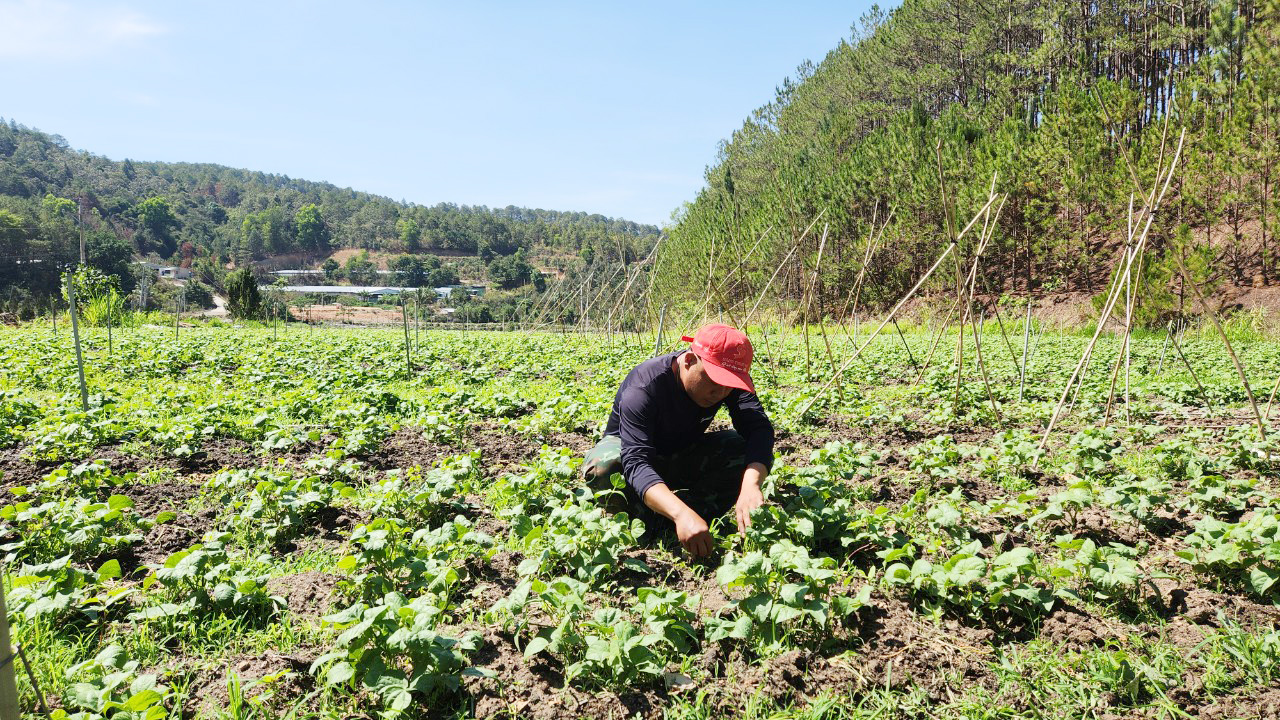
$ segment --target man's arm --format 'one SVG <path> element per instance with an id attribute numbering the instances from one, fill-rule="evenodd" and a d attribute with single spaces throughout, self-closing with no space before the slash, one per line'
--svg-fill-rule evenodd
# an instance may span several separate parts
<path id="1" fill-rule="evenodd" d="M 707 522 L 691 509 L 670 490 L 652 465 L 657 453 L 652 439 L 656 424 L 651 399 L 642 391 L 634 388 L 623 392 L 619 399 L 619 433 L 622 447 L 621 456 L 628 484 L 649 508 L 671 520 L 675 526 L 678 539 L 694 558 L 711 552 L 711 541 Z"/>
<path id="2" fill-rule="evenodd" d="M 670 490 L 665 483 L 660 482 L 650 487 L 642 499 L 646 506 L 671 520 L 675 526 L 678 539 L 692 557 L 696 558 L 711 554 L 712 543 L 707 522 Z"/>
<path id="3" fill-rule="evenodd" d="M 735 505 L 735 512 L 740 534 L 744 536 L 746 528 L 750 526 L 749 513 L 764 504 L 761 487 L 770 469 L 760 462 L 753 462 L 745 468 L 739 497 Z"/>
<path id="4" fill-rule="evenodd" d="M 745 457 L 746 463 L 739 498 L 734 507 L 740 533 L 745 534 L 745 529 L 750 526 L 749 513 L 763 504 L 762 485 L 770 470 L 773 462 L 774 428 L 756 394 L 739 391 L 734 393 L 726 404 L 735 429 L 745 439 Z"/>

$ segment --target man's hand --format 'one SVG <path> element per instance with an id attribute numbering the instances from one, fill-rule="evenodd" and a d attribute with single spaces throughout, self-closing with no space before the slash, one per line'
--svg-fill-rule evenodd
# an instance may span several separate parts
<path id="1" fill-rule="evenodd" d="M 678 539 L 692 557 L 697 558 L 709 555 L 713 547 L 708 525 L 704 519 L 681 500 L 663 483 L 657 483 L 649 488 L 643 497 L 643 501 L 649 508 L 671 520 L 675 527 Z"/>
<path id="2" fill-rule="evenodd" d="M 673 519 L 678 539 L 693 558 L 699 558 L 709 555 L 712 550 L 712 542 L 708 525 L 703 518 L 691 509 L 686 508 L 684 512 L 680 512 Z"/>
<path id="3" fill-rule="evenodd" d="M 764 499 L 760 486 L 767 470 L 761 463 L 753 463 L 745 469 L 739 497 L 735 505 L 735 512 L 740 535 L 745 536 L 746 528 L 750 527 L 750 512 L 763 505 Z"/>

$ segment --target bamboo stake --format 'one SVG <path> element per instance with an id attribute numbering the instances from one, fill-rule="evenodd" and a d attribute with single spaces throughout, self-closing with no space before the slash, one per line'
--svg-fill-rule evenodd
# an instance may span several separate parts
<path id="1" fill-rule="evenodd" d="M 744 325 L 749 325 L 766 293 L 782 269 L 785 263 L 798 248 L 798 243 L 786 254 L 773 273 L 769 280 L 759 294 L 754 305 L 743 321 Z"/>
<path id="2" fill-rule="evenodd" d="M 894 319 L 893 324 L 901 340 L 905 350 L 907 351 L 909 359 L 909 363 L 912 368 L 916 367 L 916 363 L 913 356 L 909 345 L 906 340 L 896 319 Z"/>
<path id="3" fill-rule="evenodd" d="M 654 246 L 649 254 L 642 262 L 637 265 L 635 273 L 622 289 L 618 301 L 610 311 L 607 322 L 608 325 L 612 326 L 614 314 L 622 303 L 634 282 L 639 276 L 644 268 L 656 254 L 663 239 L 660 235 L 659 240 Z"/>
<path id="4" fill-rule="evenodd" d="M 1206 407 L 1211 414 L 1214 411 L 1211 401 L 1205 389 L 1201 383 L 1196 372 L 1182 351 L 1179 342 L 1175 336 L 1172 340 L 1172 344 L 1175 350 L 1192 376 L 1206 404 Z"/>
<path id="5" fill-rule="evenodd" d="M 1162 344 L 1161 354 L 1159 359 L 1156 374 L 1160 375 L 1162 371 L 1162 368 L 1169 341 L 1172 334 L 1173 321 L 1171 320 L 1166 323 L 1166 336 Z M 1278 379 L 1278 383 L 1280 383 L 1280 379 Z"/>
<path id="6" fill-rule="evenodd" d="M 1059 401 L 1051 417 L 1039 447 L 1043 450 L 1074 382 L 1081 372 L 1106 323 L 1119 296 L 1120 283 L 1115 283 L 1094 334 L 1085 352 L 1069 380 Z M 1145 213 L 1145 226 L 1137 243 L 1137 248 L 1133 251 L 1126 252 L 1127 259 L 1123 273 L 1117 273 L 1121 279 L 1131 271 L 1134 258 L 1146 241 L 1157 210 L 1167 191 L 1176 168 L 1185 139 L 1186 132 L 1184 128 L 1181 134 L 1177 150 L 1165 175 L 1163 186 L 1158 196 Z M 1038 457 L 1033 466 L 1038 464 Z M 1157 183 L 1160 174 L 1157 172 Z"/>
<path id="7" fill-rule="evenodd" d="M 75 280 L 73 276 L 68 276 L 67 284 L 69 301 L 69 312 L 71 319 L 73 339 L 76 359 L 79 387 L 81 398 L 82 411 L 88 413 L 87 388 L 85 378 L 83 357 L 78 329 L 78 310 L 75 289 Z M 7 643 L 0 643 L 0 649 L 9 647 Z"/>
<path id="8" fill-rule="evenodd" d="M 922 366 L 920 368 L 915 383 L 919 384 L 931 363 L 931 361 L 952 318 L 956 313 L 959 307 L 959 301 L 958 299 L 953 302 L 952 306 L 943 322 L 940 326 L 938 332 L 932 338 L 929 351 Z"/>
<path id="9" fill-rule="evenodd" d="M 1224 343 L 1242 382 L 1256 419 L 1261 440 L 1266 441 L 1266 432 L 1264 423 L 1246 374 L 1244 369 L 1217 317 L 1217 313 L 1211 309 L 1188 271 L 1179 254 L 1174 252 L 1175 260 L 1185 281 L 1191 288 L 1201 306 L 1203 312 L 1207 313 Z"/>
<path id="10" fill-rule="evenodd" d="M 860 294 L 870 262 L 883 239 L 885 233 L 896 212 L 896 208 L 890 208 L 888 215 L 877 234 L 875 225 L 878 208 L 877 204 L 876 212 L 873 216 L 872 226 L 858 275 L 841 311 L 842 327 L 847 339 L 851 342 L 856 342 L 858 323 L 857 316 L 860 299 Z M 843 325 L 843 319 L 850 306 L 852 301 L 852 314 L 854 329 L 853 337 L 849 337 L 849 329 Z"/>
<path id="11" fill-rule="evenodd" d="M 814 294 L 818 292 L 817 289 L 828 231 L 828 226 L 824 223 L 824 229 L 815 266 L 813 278 L 809 292 L 809 305 L 805 312 L 806 320 L 813 301 Z M 834 368 L 836 364 L 832 347 L 829 339 L 825 330 L 824 307 L 820 293 L 818 293 L 819 312 L 818 317 L 819 330 L 825 346 L 830 368 Z M 836 388 L 842 405 L 844 400 L 843 384 L 839 383 Z"/>
<path id="12" fill-rule="evenodd" d="M 981 352 L 981 321 L 980 319 L 975 322 L 974 332 L 975 350 L 975 354 L 978 366 L 983 378 L 984 384 L 998 425 L 1002 425 L 1003 423 L 989 380 L 988 375 L 983 360 Z"/>
<path id="13" fill-rule="evenodd" d="M 1002 320 L 999 308 L 999 301 L 992 302 L 993 314 L 996 319 L 1007 349 L 1009 353 L 1012 362 L 1017 363 L 1017 356 L 1014 352 L 1008 335 Z"/>
<path id="14" fill-rule="evenodd" d="M 897 304 L 885 319 L 848 360 L 840 366 L 832 376 L 809 401 L 800 412 L 801 417 L 813 406 L 826 390 L 839 379 L 858 356 L 864 351 L 880 332 L 932 274 L 941 263 L 955 248 L 957 243 L 952 241 L 931 267 Z"/>
<path id="15" fill-rule="evenodd" d="M 1269 420 L 1272 404 L 1276 395 L 1277 390 L 1280 389 L 1280 377 L 1278 377 L 1276 383 L 1273 387 L 1269 395 L 1264 416 L 1264 420 L 1270 421 Z"/>
<path id="16" fill-rule="evenodd" d="M 405 340 L 404 345 L 406 360 L 406 377 L 411 379 L 413 375 L 412 368 L 410 338 L 409 329 L 407 319 L 407 310 L 404 296 L 401 294 L 400 299 L 400 303 L 402 311 L 402 319 L 404 335 Z"/>
<path id="17" fill-rule="evenodd" d="M 1032 298 L 1028 290 L 1026 319 L 1024 321 L 1024 338 L 1022 354 L 1022 358 L 1019 370 L 1020 379 L 1018 399 L 1018 403 L 1022 402 L 1024 392 L 1027 364 L 1027 356 L 1032 306 Z"/>
<path id="18" fill-rule="evenodd" d="M 805 304 L 802 319 L 806 356 L 806 378 L 811 376 L 811 364 L 808 325 L 808 317 L 812 307 L 812 295 L 816 286 L 829 229 L 829 225 L 825 223 L 821 239 L 814 271 L 811 282 L 805 293 Z"/>
<path id="19" fill-rule="evenodd" d="M 12 647 L 6 606 L 4 598 L 3 582 L 0 582 L 0 720 L 17 720 L 21 717 L 14 662 L 17 657 L 17 651 Z"/>
<path id="20" fill-rule="evenodd" d="M 44 694 L 40 687 L 24 649 L 22 646 L 16 646 L 14 649 L 22 663 L 29 682 L 37 699 L 37 704 L 40 709 L 41 713 L 47 717 L 51 717 L 51 712 L 46 702 Z M 0 611 L 3 611 L 3 604 L 0 602 Z"/>

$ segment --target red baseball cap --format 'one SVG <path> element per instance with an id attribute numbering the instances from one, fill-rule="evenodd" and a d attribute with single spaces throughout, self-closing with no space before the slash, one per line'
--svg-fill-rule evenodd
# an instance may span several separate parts
<path id="1" fill-rule="evenodd" d="M 751 344 L 745 333 L 728 325 L 713 323 L 699 328 L 693 337 L 683 336 L 682 341 L 691 343 L 691 351 L 704 362 L 707 375 L 718 384 L 755 393 L 754 386 L 749 374 L 754 352 Z"/>

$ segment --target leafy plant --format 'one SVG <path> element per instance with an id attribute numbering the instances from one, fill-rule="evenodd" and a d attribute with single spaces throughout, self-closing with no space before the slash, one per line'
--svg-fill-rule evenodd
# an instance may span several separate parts
<path id="1" fill-rule="evenodd" d="M 115 720 L 163 720 L 169 715 L 164 705 L 170 696 L 169 688 L 157 682 L 156 674 L 138 674 L 139 661 L 128 660 L 122 645 L 112 644 L 104 648 L 92 659 L 67 668 L 63 674 L 71 684 L 63 694 L 64 707 L 53 711 L 52 720 L 98 720 L 108 718 Z M 69 714 L 68 709 L 77 711 Z"/>
<path id="2" fill-rule="evenodd" d="M 374 605 L 358 603 L 340 612 L 326 616 L 323 620 L 342 631 L 336 641 L 334 650 L 319 657 L 311 664 L 311 672 L 318 675 L 322 672 L 326 685 L 360 687 L 377 697 L 391 717 L 398 716 L 413 705 L 417 693 L 420 702 L 433 703 L 441 697 L 457 691 L 463 674 L 486 674 L 481 670 L 467 667 L 468 656 L 481 645 L 479 633 L 470 633 L 460 638 L 449 637 L 436 632 L 436 624 L 442 611 L 435 596 L 421 596 L 410 600 L 400 593 L 391 592 Z"/>
<path id="3" fill-rule="evenodd" d="M 716 580 L 730 592 L 741 589 L 745 596 L 729 603 L 718 615 L 705 619 L 707 641 L 713 642 L 727 638 L 747 640 L 763 654 L 777 653 L 798 634 L 819 637 L 826 633 L 832 623 L 846 619 L 869 601 L 872 583 L 868 582 L 852 596 L 838 592 L 835 564 L 831 558 L 811 556 L 807 549 L 784 539 L 771 543 L 766 552 L 752 551 L 739 556 L 730 552 L 716 573 Z"/>

